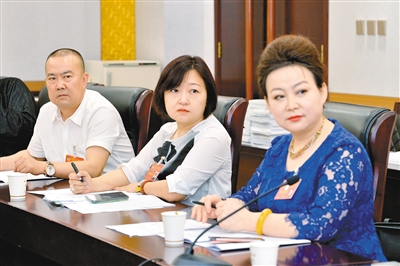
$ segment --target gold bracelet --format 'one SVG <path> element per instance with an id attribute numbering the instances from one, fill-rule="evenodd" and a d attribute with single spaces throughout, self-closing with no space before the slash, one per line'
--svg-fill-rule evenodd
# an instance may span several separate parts
<path id="1" fill-rule="evenodd" d="M 145 180 L 140 180 L 142 181 L 138 182 L 136 190 L 137 192 L 142 194 L 145 195 L 147 195 L 144 192 L 143 187 L 144 189 L 144 185 L 148 182 L 152 182 L 151 181 L 144 179 Z"/>
<path id="2" fill-rule="evenodd" d="M 263 226 L 266 219 L 272 212 L 271 209 L 267 208 L 262 211 L 258 219 L 256 226 L 256 231 L 259 235 L 263 235 Z"/>

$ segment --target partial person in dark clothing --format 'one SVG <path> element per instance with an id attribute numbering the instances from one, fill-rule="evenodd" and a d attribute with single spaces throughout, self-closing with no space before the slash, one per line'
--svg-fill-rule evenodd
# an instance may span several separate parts
<path id="1" fill-rule="evenodd" d="M 5 156 L 13 154 L 21 150 L 26 149 L 32 136 L 37 116 L 37 107 L 33 96 L 23 81 L 18 78 L 12 77 L 0 77 L 0 139 L 0 156 Z"/>

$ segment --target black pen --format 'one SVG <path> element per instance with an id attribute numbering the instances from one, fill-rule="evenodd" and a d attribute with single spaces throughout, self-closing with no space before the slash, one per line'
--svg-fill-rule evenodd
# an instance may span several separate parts
<path id="1" fill-rule="evenodd" d="M 79 171 L 77 167 L 74 162 L 71 162 L 71 164 L 76 174 L 80 177 L 80 181 L 83 182 L 84 182 L 83 176 L 82 178 L 79 174 Z"/>
<path id="2" fill-rule="evenodd" d="M 215 243 L 243 243 L 250 242 L 258 240 L 259 241 L 265 241 L 263 238 L 259 237 L 235 237 L 233 234 L 231 237 L 211 236 L 209 237 L 210 241 L 212 241 Z"/>
<path id="3" fill-rule="evenodd" d="M 192 201 L 192 203 L 204 206 L 204 203 L 199 201 Z M 213 204 L 211 204 L 212 209 L 213 208 L 215 208 L 217 207 Z"/>

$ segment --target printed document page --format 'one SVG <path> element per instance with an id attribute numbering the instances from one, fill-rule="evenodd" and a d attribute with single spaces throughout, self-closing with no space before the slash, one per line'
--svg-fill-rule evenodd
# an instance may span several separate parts
<path id="1" fill-rule="evenodd" d="M 164 230 L 162 222 L 146 222 L 144 223 L 128 224 L 118 225 L 114 225 L 106 226 L 106 228 L 116 231 L 129 236 L 148 236 L 152 235 L 163 234 Z M 204 224 L 191 219 L 187 219 L 185 223 L 185 230 L 199 229 L 203 230 L 211 225 L 208 224 Z"/>
<path id="2" fill-rule="evenodd" d="M 85 194 L 79 194 L 77 195 L 73 194 L 71 190 L 68 188 L 66 189 L 62 189 L 39 191 L 28 191 L 29 193 L 36 194 L 40 194 L 45 196 L 44 199 L 55 202 L 60 202 L 66 207 L 70 209 L 75 210 L 83 214 L 106 212 L 137 210 L 160 208 L 169 207 L 175 206 L 175 204 L 168 203 L 152 195 L 142 195 L 135 193 L 123 192 L 129 196 L 129 200 L 125 201 L 116 202 L 102 203 L 95 204 L 90 202 L 86 199 Z M 104 192 L 92 193 L 93 194 L 112 192 L 116 191 L 102 191 Z"/>

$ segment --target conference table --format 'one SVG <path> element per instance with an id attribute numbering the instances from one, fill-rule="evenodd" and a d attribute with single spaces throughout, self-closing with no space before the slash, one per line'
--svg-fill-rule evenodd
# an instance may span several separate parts
<path id="1" fill-rule="evenodd" d="M 183 253 L 189 245 L 178 247 L 166 247 L 163 238 L 157 236 L 131 237 L 106 228 L 107 225 L 113 225 L 161 221 L 161 212 L 169 210 L 183 210 L 190 214 L 191 208 L 179 203 L 172 207 L 159 209 L 124 211 L 90 214 L 84 214 L 65 208 L 57 208 L 37 195 L 27 193 L 25 201 L 10 201 L 8 183 L 0 183 L 0 238 L 1 242 L 0 253 L 0 264 L 5 265 L 127 265 L 138 265 L 153 257 L 163 259 L 150 261 L 143 265 L 170 265 L 175 257 Z M 318 243 L 312 243 L 308 245 L 279 247 L 278 265 L 371 265 L 371 260 Z M 204 248 L 195 246 L 194 253 L 206 256 L 216 257 L 233 265 L 251 265 L 250 250 L 233 251 L 218 253 L 210 252 Z M 68 180 L 63 180 L 47 185 L 49 181 L 36 181 L 28 182 L 28 190 L 36 190 L 68 188 Z"/>

